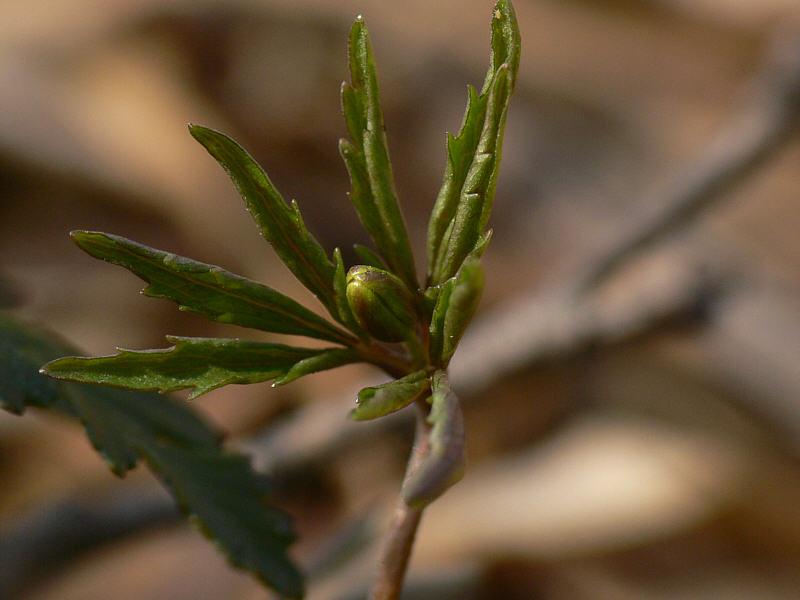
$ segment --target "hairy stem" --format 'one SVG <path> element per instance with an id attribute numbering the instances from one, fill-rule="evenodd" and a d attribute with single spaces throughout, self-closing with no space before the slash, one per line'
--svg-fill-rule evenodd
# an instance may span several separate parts
<path id="1" fill-rule="evenodd" d="M 408 505 L 403 498 L 399 498 L 381 555 L 377 576 L 369 597 L 372 600 L 396 600 L 400 597 L 404 579 L 416 534 L 424 508 L 415 508 Z M 425 401 L 419 401 L 417 405 L 418 409 L 415 440 L 406 472 L 406 480 L 415 473 L 428 453 L 430 445 L 430 427 L 427 421 L 429 407 Z"/>

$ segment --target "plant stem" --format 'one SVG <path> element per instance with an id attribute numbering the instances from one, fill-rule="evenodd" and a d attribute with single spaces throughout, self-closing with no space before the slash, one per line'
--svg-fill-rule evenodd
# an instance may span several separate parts
<path id="1" fill-rule="evenodd" d="M 418 527 L 425 507 L 410 507 L 401 496 L 398 502 L 381 555 L 377 576 L 369 597 L 370 600 L 397 600 L 400 596 L 407 567 Z M 411 453 L 405 477 L 407 479 L 417 470 L 429 452 L 430 444 L 430 427 L 427 421 L 429 410 L 428 402 L 420 401 L 417 405 L 418 411 L 414 446 Z"/>

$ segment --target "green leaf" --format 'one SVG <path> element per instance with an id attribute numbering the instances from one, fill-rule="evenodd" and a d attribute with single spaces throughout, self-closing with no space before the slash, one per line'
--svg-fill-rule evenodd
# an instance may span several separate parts
<path id="1" fill-rule="evenodd" d="M 334 262 L 336 269 L 334 279 L 334 286 L 337 309 L 340 321 L 351 331 L 362 338 L 366 335 L 363 329 L 358 323 L 347 300 L 346 290 L 347 286 L 347 276 L 342 254 L 340 248 L 334 249 Z"/>
<path id="2" fill-rule="evenodd" d="M 65 353 L 76 353 L 74 349 L 49 332 L 0 315 L 0 401 L 4 408 L 20 414 L 27 406 L 50 407 L 80 421 L 92 443 L 116 474 L 123 475 L 143 457 L 177 499 L 183 511 L 227 554 L 234 565 L 249 570 L 285 597 L 302 598 L 302 578 L 287 556 L 287 548 L 294 538 L 288 515 L 264 503 L 266 491 L 260 476 L 251 468 L 247 457 L 224 451 L 220 446 L 220 434 L 184 403 L 162 395 L 56 381 L 38 373 L 39 365 Z"/>
<path id="3" fill-rule="evenodd" d="M 189 125 L 190 133 L 216 159 L 229 175 L 245 202 L 248 210 L 255 220 L 263 236 L 268 240 L 282 260 L 295 275 L 322 303 L 335 316 L 336 308 L 333 281 L 335 268 L 317 239 L 308 231 L 296 203 L 287 204 L 258 163 L 237 143 L 222 133 L 197 125 Z"/>
<path id="4" fill-rule="evenodd" d="M 428 392 L 430 383 L 426 372 L 421 370 L 391 382 L 377 386 L 364 388 L 357 394 L 357 406 L 351 411 L 350 416 L 353 420 L 359 421 L 375 419 L 397 411 L 409 405 Z"/>
<path id="5" fill-rule="evenodd" d="M 468 325 L 478 308 L 484 285 L 484 274 L 478 258 L 468 256 L 456 275 L 443 284 L 442 289 L 437 301 L 430 327 L 430 347 L 431 361 L 446 367 L 453 355 Z"/>
<path id="6" fill-rule="evenodd" d="M 361 360 L 357 353 L 349 349 L 329 349 L 318 354 L 302 360 L 298 362 L 284 375 L 274 381 L 273 386 L 281 386 L 294 381 L 304 376 L 322 371 L 336 368 L 340 366 L 357 362 Z"/>
<path id="7" fill-rule="evenodd" d="M 290 521 L 283 512 L 263 504 L 264 486 L 244 456 L 213 451 L 200 451 L 155 444 L 146 450 L 146 458 L 151 467 L 160 476 L 183 510 L 206 535 L 224 549 L 231 563 L 235 566 L 256 573 L 262 581 L 288 598 L 301 598 L 303 594 L 303 579 L 287 555 L 287 548 L 294 539 Z"/>
<path id="8" fill-rule="evenodd" d="M 138 441 L 149 437 L 191 447 L 216 447 L 220 435 L 184 404 L 160 395 L 103 388 L 92 385 L 79 385 L 50 379 L 40 373 L 40 365 L 66 353 L 74 353 L 75 349 L 50 332 L 6 316 L 0 316 L 0 406 L 12 413 L 22 414 L 27 407 L 52 408 L 81 419 L 95 448 L 103 455 L 114 472 L 121 475 L 136 465 Z"/>
<path id="9" fill-rule="evenodd" d="M 99 452 L 118 476 L 135 467 L 142 452 L 142 444 L 155 439 L 186 447 L 216 449 L 221 435 L 184 404 L 171 398 L 154 394 L 63 382 L 62 387 L 62 402 L 57 407 L 80 419 L 94 448 Z"/>
<path id="10" fill-rule="evenodd" d="M 120 349 L 117 355 L 101 357 L 66 357 L 50 362 L 43 368 L 43 372 L 52 377 L 64 380 L 115 386 L 130 389 L 169 392 L 192 387 L 191 399 L 225 385 L 256 383 L 283 377 L 300 361 L 326 353 L 330 349 L 309 349 L 234 339 L 192 338 L 168 336 L 167 340 L 175 345 L 168 349 L 137 351 Z M 352 359 L 347 362 L 356 361 L 355 355 L 348 354 Z"/>
<path id="11" fill-rule="evenodd" d="M 179 304 L 180 309 L 201 314 L 213 320 L 271 332 L 311 337 L 346 344 L 355 340 L 345 332 L 290 298 L 269 287 L 229 272 L 219 267 L 151 248 L 119 236 L 100 232 L 75 231 L 70 234 L 80 248 L 94 257 L 126 268 L 149 284 L 143 291 L 147 296 L 170 299 Z"/>
<path id="12" fill-rule="evenodd" d="M 442 364 L 442 359 L 444 343 L 444 335 L 445 323 L 451 295 L 457 279 L 454 277 L 449 279 L 438 287 L 435 304 L 430 322 L 429 331 L 429 356 L 432 364 L 446 366 Z"/>
<path id="13" fill-rule="evenodd" d="M 479 95 L 473 87 L 468 87 L 468 101 L 466 113 L 458 135 L 447 135 L 447 163 L 443 183 L 431 215 L 428 234 L 428 285 L 438 285 L 453 276 L 479 239 L 488 222 L 494 197 L 501 156 L 503 136 L 509 100 L 515 84 L 520 54 L 520 39 L 515 14 L 510 1 L 500 0 L 495 6 L 492 22 L 492 49 L 489 68 L 483 88 Z"/>
<path id="14" fill-rule="evenodd" d="M 374 58 L 368 32 L 363 20 L 360 16 L 351 27 L 348 50 L 351 83 L 343 83 L 341 92 L 343 112 L 351 140 L 340 140 L 340 151 L 351 178 L 351 199 L 362 223 L 391 271 L 405 281 L 412 290 L 418 287 L 413 257 L 403 216 L 397 198 L 383 120 Z"/>
<path id="15" fill-rule="evenodd" d="M 438 370 L 432 377 L 431 411 L 427 421 L 431 426 L 429 452 L 417 470 L 410 475 L 404 483 L 401 494 L 408 505 L 418 507 L 425 506 L 440 496 L 449 488 L 462 478 L 465 464 L 465 446 L 463 417 L 458 399 L 450 388 L 446 372 Z"/>

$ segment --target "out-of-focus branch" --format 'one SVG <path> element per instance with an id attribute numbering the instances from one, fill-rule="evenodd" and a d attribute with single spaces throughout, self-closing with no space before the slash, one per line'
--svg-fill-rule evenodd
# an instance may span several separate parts
<path id="1" fill-rule="evenodd" d="M 777 35 L 771 47 L 766 65 L 753 82 L 748 101 L 742 111 L 696 160 L 640 204 L 645 207 L 655 207 L 657 212 L 630 221 L 605 251 L 598 251 L 596 260 L 590 260 L 581 274 L 572 282 L 573 292 L 581 296 L 611 279 L 622 265 L 691 222 L 701 213 L 725 198 L 729 192 L 772 158 L 796 132 L 800 119 L 800 37 L 796 31 Z"/>
<path id="2" fill-rule="evenodd" d="M 154 488 L 132 490 L 128 489 L 103 498 L 67 499 L 31 512 L 9 527 L 4 527 L 0 539 L 0 598 L 15 598 L 24 584 L 46 570 L 50 571 L 87 550 L 137 531 L 176 520 L 179 513 L 172 500 L 166 493 Z"/>

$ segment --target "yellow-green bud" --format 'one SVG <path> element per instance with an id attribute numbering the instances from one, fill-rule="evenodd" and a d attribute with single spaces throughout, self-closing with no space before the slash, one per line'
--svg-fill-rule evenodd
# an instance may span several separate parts
<path id="1" fill-rule="evenodd" d="M 359 265 L 351 268 L 347 275 L 346 295 L 348 303 L 358 323 L 376 339 L 388 342 L 403 342 L 414 332 L 416 321 L 413 295 L 399 278 L 384 270 L 369 266 Z"/>

